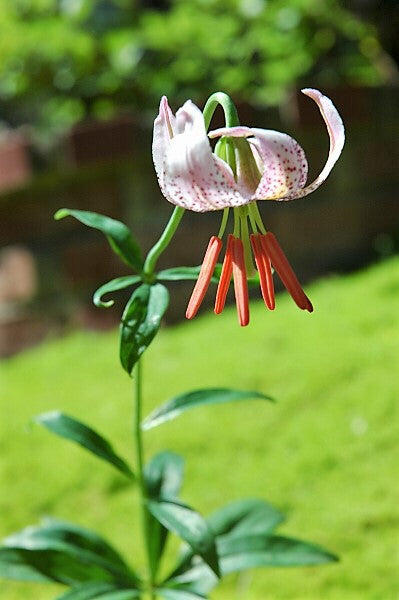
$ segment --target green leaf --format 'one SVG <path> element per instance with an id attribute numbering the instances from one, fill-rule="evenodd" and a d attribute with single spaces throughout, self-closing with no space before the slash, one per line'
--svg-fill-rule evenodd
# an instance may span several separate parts
<path id="1" fill-rule="evenodd" d="M 166 600 L 194 600 L 203 599 L 207 597 L 193 592 L 189 590 L 185 590 L 184 588 L 169 588 L 165 587 L 156 589 L 156 593 L 163 597 Z"/>
<path id="2" fill-rule="evenodd" d="M 284 519 L 284 515 L 279 511 L 265 501 L 258 499 L 245 499 L 233 502 L 218 510 L 206 519 L 209 526 L 217 539 L 217 544 L 220 544 L 221 540 L 244 535 L 269 535 Z M 193 554 L 188 550 L 181 555 L 178 565 L 173 572 L 170 577 L 174 577 L 181 573 L 184 573 L 191 565 Z"/>
<path id="3" fill-rule="evenodd" d="M 189 267 L 184 266 L 171 268 L 160 271 L 157 275 L 157 280 L 164 281 L 194 280 L 197 280 L 198 278 L 201 267 L 201 265 L 197 266 Z M 213 282 L 216 283 L 218 282 L 218 277 L 213 276 Z"/>
<path id="4" fill-rule="evenodd" d="M 85 584 L 78 585 L 71 588 L 56 599 L 57 600 L 91 600 L 99 597 L 103 594 L 115 590 L 114 586 L 106 583 L 98 582 L 93 582 Z"/>
<path id="5" fill-rule="evenodd" d="M 100 598 L 103 600 L 111 599 L 116 600 L 128 600 L 131 598 L 140 598 L 140 592 L 137 590 L 123 590 L 113 585 L 95 582 L 91 583 L 75 586 L 57 598 L 57 600 L 90 600 Z"/>
<path id="6" fill-rule="evenodd" d="M 35 421 L 41 424 L 56 435 L 74 442 L 78 444 L 118 469 L 122 473 L 132 479 L 134 478 L 133 472 L 124 460 L 115 453 L 110 443 L 95 431 L 81 422 L 67 415 L 57 411 L 45 413 L 36 417 Z"/>
<path id="7" fill-rule="evenodd" d="M 17 579 L 32 580 L 33 572 L 37 573 L 51 580 L 70 585 L 91 581 L 116 583 L 135 587 L 138 580 L 136 576 L 127 566 L 120 556 L 105 540 L 96 533 L 75 525 L 52 519 L 47 519 L 39 526 L 32 526 L 10 536 L 4 540 L 4 548 L 14 550 L 14 555 L 3 557 L 2 564 L 8 564 L 12 572 L 7 575 Z M 27 571 L 22 570 L 24 565 L 28 567 Z"/>
<path id="8" fill-rule="evenodd" d="M 247 534 L 269 535 L 284 519 L 284 515 L 271 505 L 264 501 L 259 499 L 246 499 L 233 502 L 213 513 L 207 520 L 208 524 L 216 536 L 228 535 L 230 539 L 235 536 Z"/>
<path id="9" fill-rule="evenodd" d="M 147 491 L 150 497 L 157 499 L 163 498 L 166 499 L 175 499 L 178 495 L 180 491 L 183 477 L 184 467 L 184 459 L 177 454 L 167 451 L 163 451 L 154 456 L 150 462 L 145 466 L 144 473 Z"/>
<path id="10" fill-rule="evenodd" d="M 149 500 L 147 504 L 150 512 L 162 525 L 188 543 L 194 553 L 199 555 L 218 577 L 219 575 L 219 568 L 215 542 L 213 534 L 205 520 L 200 514 L 185 504 L 164 500 L 159 501 Z"/>
<path id="11" fill-rule="evenodd" d="M 102 300 L 102 296 L 108 293 L 124 289 L 139 282 L 141 277 L 137 275 L 131 276 L 125 276 L 116 278 L 104 284 L 99 288 L 95 292 L 93 296 L 93 302 L 96 306 L 106 308 L 110 307 L 114 304 L 114 300 L 104 301 Z"/>
<path id="12" fill-rule="evenodd" d="M 145 467 L 144 472 L 144 476 L 147 492 L 150 497 L 156 500 L 165 499 L 174 499 L 178 496 L 182 483 L 184 467 L 184 461 L 180 456 L 171 452 L 165 451 L 156 455 Z M 149 513 L 148 518 L 148 525 L 149 533 L 151 562 L 153 574 L 156 575 L 159 565 L 166 543 L 168 531 L 162 524 Z"/>
<path id="13" fill-rule="evenodd" d="M 134 239 L 128 227 L 122 223 L 109 217 L 92 212 L 65 208 L 62 208 L 56 212 L 54 219 L 59 220 L 67 216 L 72 216 L 82 223 L 88 226 L 101 231 L 106 237 L 113 251 L 128 265 L 141 274 L 143 264 L 140 249 L 137 243 Z"/>
<path id="14" fill-rule="evenodd" d="M 222 560 L 224 574 L 250 568 L 265 566 L 278 567 L 308 566 L 317 565 L 338 560 L 336 556 L 316 545 L 292 538 L 277 536 L 249 535 L 222 539 L 218 545 Z"/>
<path id="15" fill-rule="evenodd" d="M 123 314 L 120 330 L 120 359 L 123 367 L 130 375 L 136 362 L 150 344 L 157 332 L 159 328 L 161 320 L 168 306 L 169 300 L 169 294 L 164 285 L 158 283 L 154 285 L 144 284 L 134 291 L 127 305 Z"/>
<path id="16" fill-rule="evenodd" d="M 137 598 L 142 598 L 142 594 L 138 591 L 130 590 L 127 589 L 123 590 L 117 590 L 109 592 L 100 596 L 99 595 L 100 600 L 129 600 Z"/>
<path id="17" fill-rule="evenodd" d="M 18 549 L 4 547 L 0 547 L 0 577 L 13 580 L 39 582 L 47 582 L 54 581 L 54 578 L 43 573 L 40 568 L 40 563 L 35 558 L 35 553 Z"/>
<path id="18" fill-rule="evenodd" d="M 227 536 L 217 539 L 217 545 L 220 569 L 222 577 L 230 573 L 258 567 L 279 567 L 312 566 L 336 561 L 337 557 L 316 545 L 296 539 L 279 536 L 255 535 Z M 193 557 L 185 570 L 176 575 L 172 575 L 165 583 L 169 585 L 189 585 L 191 590 L 201 593 L 207 593 L 217 584 L 218 580 L 206 564 Z"/>
<path id="19" fill-rule="evenodd" d="M 164 281 L 197 280 L 201 269 L 201 265 L 191 267 L 185 266 L 171 268 L 160 271 L 157 275 L 157 280 Z M 222 268 L 222 264 L 217 262 L 211 281 L 213 283 L 218 283 Z M 248 279 L 248 285 L 259 285 L 259 274 L 257 273 L 252 277 Z"/>
<path id="20" fill-rule="evenodd" d="M 215 404 L 240 401 L 250 399 L 259 399 L 273 401 L 272 398 L 256 391 L 246 391 L 223 388 L 210 388 L 190 392 L 177 396 L 158 408 L 146 418 L 142 424 L 142 429 L 148 430 L 165 422 L 175 418 L 187 410 L 199 406 L 210 404 Z"/>

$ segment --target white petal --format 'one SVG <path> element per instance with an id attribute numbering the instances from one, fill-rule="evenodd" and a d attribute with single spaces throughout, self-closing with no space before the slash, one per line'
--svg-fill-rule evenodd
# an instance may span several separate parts
<path id="1" fill-rule="evenodd" d="M 327 127 L 330 140 L 330 147 L 327 161 L 319 176 L 310 184 L 301 190 L 283 199 L 288 200 L 305 196 L 314 191 L 324 182 L 341 154 L 345 140 L 345 132 L 342 120 L 338 112 L 330 99 L 317 90 L 308 88 L 301 91 L 316 102 Z"/>
<path id="2" fill-rule="evenodd" d="M 254 127 L 253 132 L 255 136 L 253 144 L 258 151 L 261 159 L 264 165 L 264 169 L 261 180 L 254 195 L 255 200 L 268 199 L 278 199 L 299 190 L 305 185 L 307 176 L 308 167 L 305 154 L 301 146 L 291 137 L 284 133 L 270 130 L 256 129 Z"/>
<path id="3" fill-rule="evenodd" d="M 210 138 L 225 135 L 233 137 L 246 137 L 255 136 L 249 141 L 258 153 L 257 165 L 261 167 L 262 177 L 252 197 L 256 200 L 267 199 L 279 199 L 298 192 L 305 184 L 307 176 L 307 163 L 304 151 L 294 139 L 288 135 L 277 131 L 239 126 L 231 128 L 222 128 L 209 133 Z"/>
<path id="4" fill-rule="evenodd" d="M 237 188 L 232 171 L 229 166 L 213 154 L 206 133 L 202 112 L 191 101 L 187 101 L 179 110 L 176 115 L 176 134 L 170 142 L 163 165 L 162 190 L 166 198 L 171 202 L 184 208 L 198 212 L 217 210 L 232 206 L 239 206 L 248 202 L 240 194 Z"/>
<path id="5" fill-rule="evenodd" d="M 166 153 L 169 147 L 171 138 L 174 136 L 174 131 L 176 127 L 176 120 L 168 104 L 167 98 L 164 96 L 161 100 L 159 109 L 159 113 L 154 122 L 152 150 L 153 160 L 156 172 L 161 187 L 162 189 L 163 177 L 163 164 Z"/>

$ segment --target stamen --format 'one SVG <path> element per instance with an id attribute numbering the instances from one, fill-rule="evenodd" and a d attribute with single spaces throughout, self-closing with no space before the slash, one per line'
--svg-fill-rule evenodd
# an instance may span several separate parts
<path id="1" fill-rule="evenodd" d="M 313 312 L 313 307 L 310 301 L 304 292 L 295 274 L 277 240 L 272 232 L 268 232 L 266 235 L 262 235 L 260 239 L 264 252 L 269 256 L 271 261 L 287 290 L 299 308 Z"/>
<path id="2" fill-rule="evenodd" d="M 224 260 L 217 290 L 214 310 L 215 314 L 220 314 L 224 308 L 227 295 L 231 279 L 233 267 L 232 266 L 232 247 L 234 239 L 234 236 L 230 234 L 228 237 L 226 252 Z"/>
<path id="3" fill-rule="evenodd" d="M 215 236 L 212 236 L 210 240 L 206 251 L 198 278 L 189 301 L 186 313 L 186 318 L 191 319 L 195 316 L 203 300 L 210 283 L 222 245 L 222 240 Z"/>
<path id="4" fill-rule="evenodd" d="M 264 250 L 261 243 L 260 236 L 256 234 L 251 234 L 250 239 L 257 268 L 259 273 L 262 296 L 266 305 L 270 310 L 274 310 L 275 306 L 275 302 L 273 278 L 270 259 L 266 252 Z"/>
<path id="5" fill-rule="evenodd" d="M 232 246 L 232 261 L 233 269 L 234 287 L 237 307 L 238 319 L 241 326 L 246 326 L 249 322 L 249 309 L 248 292 L 243 243 L 240 239 L 233 239 Z"/>

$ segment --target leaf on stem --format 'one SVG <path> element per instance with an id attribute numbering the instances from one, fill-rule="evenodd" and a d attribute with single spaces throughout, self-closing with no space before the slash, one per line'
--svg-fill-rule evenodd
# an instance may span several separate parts
<path id="1" fill-rule="evenodd" d="M 93 299 L 93 303 L 98 307 L 106 308 L 110 307 L 114 304 L 114 300 L 104 301 L 103 302 L 102 298 L 105 294 L 124 289 L 139 282 L 141 277 L 137 275 L 131 276 L 125 276 L 116 278 L 104 284 L 94 292 Z"/>
<path id="2" fill-rule="evenodd" d="M 316 545 L 304 541 L 286 537 L 270 535 L 256 535 L 231 536 L 227 535 L 217 539 L 217 546 L 221 575 L 224 576 L 230 573 L 260 567 L 280 567 L 311 566 L 329 563 L 337 560 L 336 556 Z M 172 575 L 165 583 L 169 585 L 190 584 L 190 588 L 200 593 L 208 593 L 217 583 L 217 579 L 206 564 L 193 556 L 184 568 L 180 567 L 180 572 Z"/>
<path id="3" fill-rule="evenodd" d="M 61 208 L 56 212 L 54 218 L 59 220 L 67 216 L 72 216 L 82 223 L 90 227 L 101 231 L 106 237 L 112 249 L 125 263 L 136 271 L 141 273 L 143 266 L 143 262 L 140 249 L 127 226 L 121 222 L 104 215 L 92 212 L 65 208 Z"/>
<path id="4" fill-rule="evenodd" d="M 219 565 L 214 536 L 205 519 L 197 512 L 185 504 L 176 501 L 162 500 L 161 501 L 149 500 L 147 503 L 148 508 L 151 513 L 162 525 L 185 541 L 191 548 L 195 554 L 199 555 L 215 574 L 219 578 Z"/>
<path id="5" fill-rule="evenodd" d="M 157 275 L 157 279 L 160 281 L 175 281 L 186 280 L 190 281 L 193 280 L 197 280 L 201 269 L 201 265 L 198 266 L 188 267 L 187 266 L 175 267 L 167 269 L 160 271 Z M 217 272 L 217 268 L 221 266 L 216 264 L 215 270 L 215 274 L 211 280 L 213 283 L 217 283 L 218 279 Z"/>
<path id="6" fill-rule="evenodd" d="M 162 281 L 178 281 L 182 280 L 193 281 L 197 280 L 201 269 L 201 265 L 193 266 L 194 267 L 184 266 L 171 268 L 160 271 L 157 275 L 157 280 Z M 217 262 L 211 281 L 213 283 L 218 283 L 222 269 L 222 264 Z M 248 285 L 259 285 L 259 274 L 257 273 L 252 277 L 248 279 Z"/>
<path id="7" fill-rule="evenodd" d="M 136 587 L 138 579 L 116 551 L 100 535 L 79 526 L 52 519 L 47 519 L 39 526 L 32 526 L 10 536 L 3 541 L 3 546 L 0 550 L 0 574 L 12 579 L 34 581 L 54 581 L 68 585 L 95 581 L 113 583 L 126 587 Z"/>
<path id="8" fill-rule="evenodd" d="M 231 503 L 219 509 L 206 519 L 217 540 L 217 544 L 220 544 L 221 540 L 230 539 L 244 535 L 270 535 L 274 530 L 284 519 L 284 515 L 272 506 L 263 500 L 259 499 L 243 499 Z M 188 570 L 192 562 L 193 554 L 190 550 L 186 550 L 181 556 L 178 564 L 170 577 L 174 577 Z"/>
<path id="9" fill-rule="evenodd" d="M 131 590 L 121 589 L 112 585 L 95 582 L 91 583 L 75 586 L 57 598 L 56 600 L 93 600 L 99 598 L 102 600 L 128 600 L 141 597 L 139 590 Z"/>
<path id="10" fill-rule="evenodd" d="M 181 456 L 171 452 L 165 451 L 154 456 L 150 462 L 145 466 L 144 475 L 146 490 L 149 497 L 157 501 L 163 498 L 168 499 L 176 499 L 179 493 L 182 483 L 184 468 L 184 462 Z M 166 543 L 168 531 L 150 512 L 148 518 L 148 527 L 150 546 L 150 555 L 153 573 L 156 574 L 158 570 L 160 561 L 164 551 Z"/>
<path id="11" fill-rule="evenodd" d="M 81 446 L 95 455 L 113 466 L 126 476 L 131 479 L 135 478 L 134 474 L 126 462 L 120 456 L 116 454 L 111 445 L 107 440 L 91 428 L 79 421 L 69 416 L 58 411 L 54 411 L 39 415 L 35 419 L 36 422 L 42 425 L 55 434 L 63 438 L 74 442 Z"/>
<path id="12" fill-rule="evenodd" d="M 120 358 L 123 368 L 131 375 L 134 366 L 142 354 L 150 344 L 157 332 L 159 328 L 161 320 L 168 306 L 169 300 L 169 293 L 165 286 L 159 283 L 154 285 L 147 284 L 143 284 L 135 290 L 125 308 L 122 318 L 120 329 Z"/>
<path id="13" fill-rule="evenodd" d="M 158 594 L 166 600 L 201 600 L 207 597 L 204 596 L 183 588 L 169 588 L 165 587 L 156 589 L 157 594 Z"/>
<path id="14" fill-rule="evenodd" d="M 281 512 L 265 501 L 260 499 L 244 499 L 230 503 L 224 507 L 214 512 L 211 516 L 206 519 L 208 523 L 215 535 L 220 536 L 228 535 L 229 539 L 245 534 L 259 534 L 268 535 L 280 524 L 284 521 L 285 517 Z"/>
<path id="15" fill-rule="evenodd" d="M 220 552 L 223 557 L 223 572 L 228 573 L 249 568 L 264 566 L 282 567 L 309 566 L 338 561 L 337 557 L 319 546 L 297 539 L 280 536 L 244 535 L 220 540 Z"/>
<path id="16" fill-rule="evenodd" d="M 180 491 L 182 483 L 184 468 L 184 459 L 177 454 L 167 451 L 163 451 L 154 456 L 150 462 L 145 466 L 144 473 L 147 491 L 150 497 L 157 499 L 163 498 L 168 499 L 175 499 L 178 495 Z"/>
<path id="17" fill-rule="evenodd" d="M 249 391 L 237 390 L 226 388 L 210 388 L 190 392 L 177 396 L 159 407 L 144 420 L 142 424 L 142 430 L 148 430 L 165 422 L 175 418 L 187 410 L 198 406 L 240 401 L 250 399 L 257 399 L 273 401 L 271 397 L 255 391 Z"/>

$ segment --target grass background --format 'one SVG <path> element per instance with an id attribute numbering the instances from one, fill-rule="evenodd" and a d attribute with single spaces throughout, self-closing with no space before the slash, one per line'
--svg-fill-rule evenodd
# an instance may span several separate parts
<path id="1" fill-rule="evenodd" d="M 254 401 L 233 405 L 198 409 L 145 434 L 146 456 L 167 447 L 186 456 L 186 478 L 182 498 L 205 514 L 228 501 L 244 497 L 262 497 L 286 512 L 288 519 L 278 532 L 317 542 L 341 556 L 341 563 L 320 567 L 260 570 L 229 578 L 211 594 L 214 600 L 331 600 L 393 600 L 399 598 L 398 553 L 398 494 L 399 298 L 399 258 L 394 258 L 355 275 L 328 278 L 312 285 L 308 292 L 316 308 L 314 315 L 298 311 L 286 294 L 279 296 L 275 313 L 270 315 L 260 303 L 251 303 L 251 325 L 245 329 L 238 328 L 234 308 L 219 317 L 208 314 L 162 332 L 145 357 L 145 413 L 174 394 L 201 387 L 226 386 L 264 391 L 279 400 L 276 405 Z M 136 496 L 116 472 L 84 451 L 29 422 L 38 413 L 58 408 L 86 422 L 111 439 L 117 451 L 129 458 L 131 454 L 131 381 L 119 370 L 116 332 L 106 334 L 74 333 L 13 358 L 0 366 L 1 413 L 0 428 L 0 535 L 6 535 L 48 514 L 99 530 L 136 564 L 142 565 Z M 62 588 L 1 581 L 0 596 L 6 600 L 53 599 Z"/>

